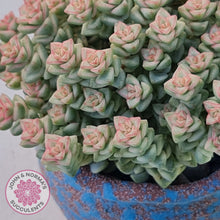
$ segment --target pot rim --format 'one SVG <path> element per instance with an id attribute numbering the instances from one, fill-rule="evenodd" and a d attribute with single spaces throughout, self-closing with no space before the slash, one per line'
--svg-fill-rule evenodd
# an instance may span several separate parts
<path id="1" fill-rule="evenodd" d="M 189 202 L 189 200 L 199 200 L 210 195 L 220 194 L 220 170 L 218 170 L 209 175 L 209 176 L 197 181 L 186 184 L 176 185 L 172 185 L 165 189 L 163 189 L 157 185 L 152 183 L 136 183 L 129 181 L 121 180 L 100 174 L 93 174 L 90 170 L 88 166 L 80 167 L 80 170 L 75 177 L 71 177 L 63 173 L 56 171 L 54 175 L 67 184 L 72 186 L 74 188 L 78 188 L 79 191 L 83 190 L 88 193 L 96 194 L 97 197 L 101 197 L 107 200 L 120 200 L 126 202 L 158 203 L 183 203 L 184 201 Z M 49 172 L 46 173 L 50 176 Z"/>

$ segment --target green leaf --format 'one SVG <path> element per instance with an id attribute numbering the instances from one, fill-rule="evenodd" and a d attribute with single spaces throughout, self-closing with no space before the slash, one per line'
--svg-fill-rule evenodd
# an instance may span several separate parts
<path id="1" fill-rule="evenodd" d="M 85 100 L 83 96 L 80 96 L 78 99 L 74 100 L 75 101 L 68 106 L 72 107 L 74 109 L 79 110 L 84 101 Z"/>
<path id="2" fill-rule="evenodd" d="M 127 175 L 131 174 L 132 173 L 135 166 L 135 164 L 134 163 L 130 161 L 131 162 L 124 164 L 126 165 L 122 165 L 119 161 L 115 163 L 117 164 L 116 165 L 119 170 L 123 173 Z"/>
<path id="3" fill-rule="evenodd" d="M 190 152 L 191 153 L 193 149 L 197 147 L 199 143 L 198 141 L 188 142 L 188 140 L 183 142 L 178 143 L 179 149 L 182 153 L 186 152 Z"/>
<path id="4" fill-rule="evenodd" d="M 149 77 L 152 84 L 160 84 L 164 82 L 168 77 L 168 75 L 165 70 L 165 72 L 158 72 L 150 71 Z"/>
<path id="5" fill-rule="evenodd" d="M 64 135 L 69 135 L 67 136 L 74 135 L 79 135 L 80 134 L 79 129 L 79 123 L 71 123 L 69 124 L 63 128 Z"/>
<path id="6" fill-rule="evenodd" d="M 119 47 L 115 46 L 117 45 L 111 44 L 111 48 L 113 52 L 113 54 L 118 55 L 120 57 L 128 57 L 130 54 L 123 49 Z"/>
<path id="7" fill-rule="evenodd" d="M 152 100 L 153 96 L 151 93 L 148 97 L 148 98 L 145 99 L 140 101 L 136 107 L 137 111 L 140 112 L 141 112 L 145 111 L 150 104 Z"/>
<path id="8" fill-rule="evenodd" d="M 193 122 L 192 127 L 191 125 L 187 131 L 189 133 L 196 131 L 201 125 L 202 123 L 200 119 L 194 116 L 192 116 Z"/>
<path id="9" fill-rule="evenodd" d="M 22 131 L 22 129 L 20 125 L 20 120 L 17 120 L 17 121 L 13 123 L 12 127 L 10 129 L 10 133 L 11 131 L 12 135 L 16 136 L 21 135 Z"/>
<path id="10" fill-rule="evenodd" d="M 172 61 L 172 60 L 168 54 L 166 54 L 165 53 L 164 58 L 159 64 L 156 69 L 157 70 L 161 71 L 165 69 L 169 69 L 167 68 L 171 65 Z"/>
<path id="11" fill-rule="evenodd" d="M 101 84 L 102 86 L 103 87 L 109 85 L 111 85 L 113 83 L 114 79 L 114 71 L 113 67 L 109 67 L 111 68 L 107 68 L 109 69 L 107 70 L 96 78 L 96 82 L 97 84 Z"/>
<path id="12" fill-rule="evenodd" d="M 113 84 L 112 82 L 112 86 L 118 89 L 120 89 L 124 86 L 126 75 L 124 71 L 122 71 L 124 70 L 120 68 L 119 75 L 115 78 Z"/>
<path id="13" fill-rule="evenodd" d="M 131 174 L 130 176 L 132 180 L 136 183 L 141 183 L 145 182 L 149 179 L 149 175 L 146 170 L 145 172 L 143 172 L 136 174 Z"/>
<path id="14" fill-rule="evenodd" d="M 100 161 L 102 162 L 92 163 L 90 165 L 90 169 L 92 173 L 98 173 L 102 171 L 108 166 L 109 162 L 107 161 Z"/>

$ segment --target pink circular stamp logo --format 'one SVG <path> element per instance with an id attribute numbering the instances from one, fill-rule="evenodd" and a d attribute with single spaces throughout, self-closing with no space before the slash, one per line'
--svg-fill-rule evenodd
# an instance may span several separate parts
<path id="1" fill-rule="evenodd" d="M 47 204 L 49 200 L 50 194 L 49 186 L 45 178 L 39 173 L 35 171 L 31 170 L 24 170 L 18 172 L 11 177 L 8 182 L 6 186 L 5 193 L 6 198 L 10 207 L 15 211 L 21 214 L 28 215 L 34 214 L 37 213 L 43 209 Z"/>

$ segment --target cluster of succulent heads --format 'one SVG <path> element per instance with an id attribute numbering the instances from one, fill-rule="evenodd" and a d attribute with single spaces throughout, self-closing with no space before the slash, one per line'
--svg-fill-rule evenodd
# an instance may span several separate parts
<path id="1" fill-rule="evenodd" d="M 36 147 L 37 155 L 48 170 L 61 171 L 74 177 L 81 166 L 89 165 L 93 173 L 119 171 L 138 183 L 147 181 L 151 176 L 162 187 L 167 187 L 188 167 L 192 167 L 209 162 L 215 153 L 220 154 L 220 2 L 207 0 L 74 0 L 24 0 L 17 17 L 11 12 L 0 21 L 0 77 L 10 89 L 23 89 L 24 97 L 16 95 L 11 99 L 5 94 L 0 95 L 0 130 L 10 129 L 12 135 L 21 135 L 21 146 L 28 148 Z"/>

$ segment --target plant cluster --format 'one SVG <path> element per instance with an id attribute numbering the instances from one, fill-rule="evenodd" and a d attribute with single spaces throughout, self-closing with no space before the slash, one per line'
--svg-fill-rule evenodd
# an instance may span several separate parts
<path id="1" fill-rule="evenodd" d="M 186 167 L 192 167 L 209 162 L 215 153 L 220 155 L 220 2 L 207 0 L 189 0 L 185 1 L 163 0 L 24 0 L 24 4 L 20 7 L 18 18 L 11 12 L 0 21 L 0 77 L 10 89 L 23 89 L 24 97 L 16 95 L 11 99 L 5 94 L 0 95 L 0 130 L 10 129 L 12 135 L 21 135 L 21 146 L 27 148 L 36 147 L 37 155 L 48 170 L 65 172 L 73 177 L 81 166 L 90 165 L 92 173 L 109 172 L 117 169 L 122 173 L 128 175 L 137 183 L 147 181 L 150 175 L 162 187 L 166 187 L 174 181 L 178 175 L 182 173 Z"/>

